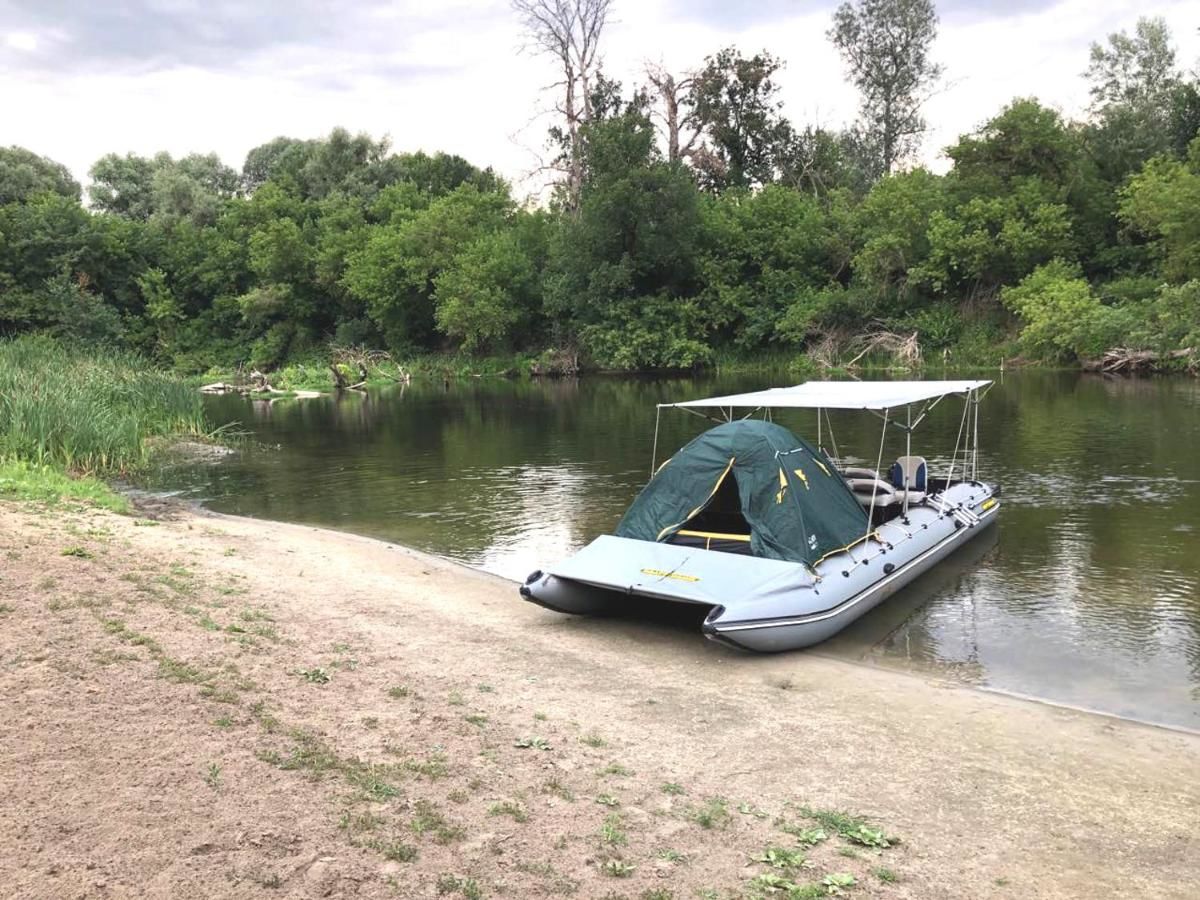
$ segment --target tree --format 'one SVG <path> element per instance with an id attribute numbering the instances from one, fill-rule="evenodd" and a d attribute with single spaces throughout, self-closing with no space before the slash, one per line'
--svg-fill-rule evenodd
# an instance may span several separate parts
<path id="1" fill-rule="evenodd" d="M 153 159 L 130 153 L 123 156 L 114 153 L 105 155 L 93 165 L 89 172 L 92 182 L 87 189 L 93 209 L 141 220 L 147 220 L 153 212 L 153 178 L 158 169 L 171 161 L 168 154 L 160 154 Z"/>
<path id="2" fill-rule="evenodd" d="M 931 0 L 848 0 L 836 9 L 828 36 L 843 56 L 851 77 L 861 94 L 860 126 L 873 147 L 877 174 L 885 174 L 916 151 L 926 127 L 920 110 L 930 90 L 942 74 L 942 67 L 930 60 L 929 53 L 937 32 L 938 18 Z"/>
<path id="3" fill-rule="evenodd" d="M 1178 75 L 1175 67 L 1176 53 L 1171 41 L 1171 32 L 1163 18 L 1143 18 L 1138 19 L 1133 37 L 1123 31 L 1109 34 L 1106 45 L 1095 42 L 1090 47 L 1090 63 L 1086 76 L 1091 83 L 1090 91 L 1095 109 L 1115 105 L 1159 105 L 1177 83 Z"/>
<path id="4" fill-rule="evenodd" d="M 514 229 L 489 233 L 469 244 L 434 280 L 437 325 L 442 332 L 460 341 L 462 348 L 469 353 L 502 347 L 508 343 L 517 324 L 526 316 L 536 281 L 534 266 Z"/>
<path id="5" fill-rule="evenodd" d="M 689 367 L 709 357 L 708 333 L 713 325 L 695 302 L 698 247 L 701 231 L 697 191 L 686 169 L 662 161 L 656 147 L 653 127 L 644 111 L 635 106 L 614 117 L 588 124 L 584 138 L 589 176 L 584 183 L 579 216 L 565 219 L 552 237 L 545 272 L 544 306 L 559 328 L 555 340 L 576 341 L 601 365 L 614 368 Z"/>
<path id="6" fill-rule="evenodd" d="M 1200 278 L 1200 217 L 1196 214 L 1200 206 L 1200 136 L 1191 143 L 1188 161 L 1184 162 L 1164 157 L 1152 160 L 1134 177 L 1120 193 L 1120 215 L 1124 221 L 1152 239 L 1162 265 L 1162 271 L 1172 282 Z"/>
<path id="7" fill-rule="evenodd" d="M 0 147 L 0 206 L 10 203 L 24 203 L 41 194 L 52 193 L 78 201 L 80 197 L 80 186 L 64 165 L 17 146 Z"/>
<path id="8" fill-rule="evenodd" d="M 757 192 L 730 191 L 704 204 L 706 247 L 700 258 L 703 309 L 719 337 L 744 350 L 762 347 L 773 341 L 780 319 L 797 298 L 831 286 L 836 269 L 831 260 L 831 238 L 828 219 L 816 199 L 781 185 L 770 185 Z"/>
<path id="9" fill-rule="evenodd" d="M 580 130 L 593 119 L 592 102 L 594 84 L 600 67 L 599 44 L 613 0 L 513 0 L 512 7 L 519 17 L 529 39 L 537 51 L 552 56 L 559 66 L 561 79 L 555 86 L 561 89 L 561 97 L 555 111 L 561 116 L 568 146 L 565 164 L 565 206 L 571 214 L 578 214 L 583 180 L 583 153 Z"/>
<path id="10" fill-rule="evenodd" d="M 233 195 L 239 184 L 237 173 L 221 163 L 215 154 L 193 154 L 176 161 L 168 153 L 160 153 L 151 158 L 128 154 L 124 156 L 109 154 L 97 161 L 90 170 L 92 182 L 88 189 L 92 204 L 96 209 L 144 222 L 157 214 L 171 220 L 187 218 L 206 224 L 214 222 L 221 203 Z"/>
<path id="11" fill-rule="evenodd" d="M 1169 28 L 1161 18 L 1140 18 L 1131 37 L 1123 31 L 1109 35 L 1106 45 L 1092 43 L 1091 63 L 1085 75 L 1090 82 L 1094 123 L 1089 133 L 1089 141 L 1095 158 L 1106 178 L 1113 185 L 1118 184 L 1152 157 L 1172 150 L 1181 151 L 1179 132 L 1186 129 L 1190 116 L 1188 95 L 1181 85 Z"/>
<path id="12" fill-rule="evenodd" d="M 647 78 L 653 90 L 655 101 L 651 107 L 651 115 L 660 121 L 666 139 L 667 149 L 667 161 L 671 163 L 680 162 L 690 157 L 700 135 L 700 130 L 695 124 L 688 112 L 689 95 L 694 81 L 694 74 L 688 73 L 678 78 L 660 65 L 645 63 L 645 70 Z"/>
<path id="13" fill-rule="evenodd" d="M 808 126 L 802 131 L 791 133 L 786 145 L 780 150 L 778 162 L 780 182 L 819 198 L 825 197 L 834 190 L 845 189 L 858 198 L 865 194 L 870 185 L 869 173 L 872 168 L 869 151 L 860 134 L 855 129 L 833 132 L 816 126 Z"/>
<path id="14" fill-rule="evenodd" d="M 729 47 L 706 59 L 704 68 L 694 76 L 687 98 L 690 109 L 686 122 L 701 130 L 706 143 L 691 152 L 691 161 L 704 187 L 716 191 L 731 187 L 754 187 L 772 183 L 777 173 L 778 165 L 791 136 L 790 126 L 780 112 L 778 88 L 772 77 L 783 67 L 782 61 L 765 52 L 746 59 L 735 47 Z"/>
<path id="15" fill-rule="evenodd" d="M 437 278 L 453 265 L 458 255 L 482 237 L 502 229 L 513 213 L 513 204 L 506 192 L 483 193 L 468 183 L 404 219 L 375 228 L 363 247 L 349 257 L 343 283 L 364 307 L 393 350 L 428 346 L 435 322 L 435 295 Z"/>

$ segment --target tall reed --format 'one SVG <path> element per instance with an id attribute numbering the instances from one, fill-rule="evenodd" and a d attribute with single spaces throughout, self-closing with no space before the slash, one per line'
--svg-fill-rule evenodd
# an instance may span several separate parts
<path id="1" fill-rule="evenodd" d="M 153 368 L 149 362 L 136 354 L 92 348 L 70 348 L 46 336 L 27 336 L 0 342 L 0 455 L 87 474 L 118 474 L 144 466 L 152 449 L 150 438 L 176 435 L 202 436 L 206 431 L 201 396 L 180 378 Z"/>

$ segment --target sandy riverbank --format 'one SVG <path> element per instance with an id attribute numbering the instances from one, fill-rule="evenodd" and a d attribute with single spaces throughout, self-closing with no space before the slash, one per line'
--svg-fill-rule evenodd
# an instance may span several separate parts
<path id="1" fill-rule="evenodd" d="M 0 680 L 6 713 L 0 720 L 0 881 L 7 895 L 27 897 L 463 896 L 665 898 L 779 896 L 761 874 L 800 886 L 791 897 L 824 895 L 827 876 L 854 876 L 848 896 L 914 898 L 1193 896 L 1200 873 L 1200 738 L 802 654 L 768 658 L 738 655 L 664 625 L 564 618 L 520 602 L 511 584 L 388 544 L 326 531 L 175 510 L 158 521 L 0 502 Z M 859 815 L 901 842 L 883 850 L 837 834 L 838 820 L 806 817 L 804 808 Z M 807 855 L 812 867 L 780 868 L 750 861 L 772 846 Z M 817 827 L 828 836 L 806 850 L 795 835 Z"/>

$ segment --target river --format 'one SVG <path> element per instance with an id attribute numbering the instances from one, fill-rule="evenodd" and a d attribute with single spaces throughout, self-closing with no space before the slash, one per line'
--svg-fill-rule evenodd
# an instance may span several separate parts
<path id="1" fill-rule="evenodd" d="M 1188 379 L 1112 380 L 1077 373 L 1028 371 L 1003 375 L 982 403 L 979 476 L 1002 485 L 1004 504 L 998 526 L 815 652 L 942 675 L 985 687 L 1161 724 L 1200 729 L 1200 383 Z M 238 423 L 250 435 L 242 452 L 216 466 L 169 469 L 156 482 L 223 512 L 326 526 L 400 542 L 517 580 L 612 529 L 649 474 L 656 403 L 788 383 L 786 376 L 730 378 L 434 381 L 370 394 L 265 403 L 229 396 L 206 401 L 216 423 Z M 953 450 L 962 404 L 947 399 L 918 430 L 913 447 L 937 465 Z M 875 458 L 880 424 L 868 414 L 834 413 L 833 427 L 842 455 Z M 667 409 L 659 439 L 660 452 L 676 449 L 706 426 L 703 419 Z M 774 417 L 803 435 L 815 437 L 815 418 L 803 411 Z M 903 452 L 901 434 L 890 437 L 884 460 Z"/>

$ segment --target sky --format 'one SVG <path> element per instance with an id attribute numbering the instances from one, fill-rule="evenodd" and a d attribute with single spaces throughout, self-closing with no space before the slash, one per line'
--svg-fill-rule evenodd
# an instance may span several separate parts
<path id="1" fill-rule="evenodd" d="M 396 151 L 447 151 L 494 169 L 515 183 L 518 193 L 536 192 L 540 177 L 532 174 L 544 149 L 555 72 L 550 60 L 529 52 L 507 0 L 344 0 L 340 3 L 296 0 L 0 0 L 0 145 L 18 144 L 66 164 L 85 185 L 90 164 L 106 153 L 213 152 L 239 170 L 248 150 L 277 136 L 320 137 L 336 126 L 390 138 Z M 948 165 L 941 149 L 985 121 L 1015 96 L 1035 96 L 1071 116 L 1083 115 L 1088 99 L 1085 81 L 1089 44 L 1118 29 L 1132 30 L 1139 16 L 1163 16 L 1172 28 L 1185 69 L 1200 64 L 1200 4 L 1193 0 L 939 0 L 940 28 L 932 57 L 946 68 L 942 86 L 924 109 L 931 125 L 921 160 L 941 172 Z M 679 72 L 699 66 L 707 55 L 733 43 L 748 55 L 764 49 L 787 62 L 778 77 L 785 114 L 799 126 L 841 127 L 854 119 L 858 99 L 826 34 L 835 3 L 824 0 L 614 0 L 614 14 L 601 42 L 605 71 L 629 87 L 640 82 L 646 60 Z"/>

